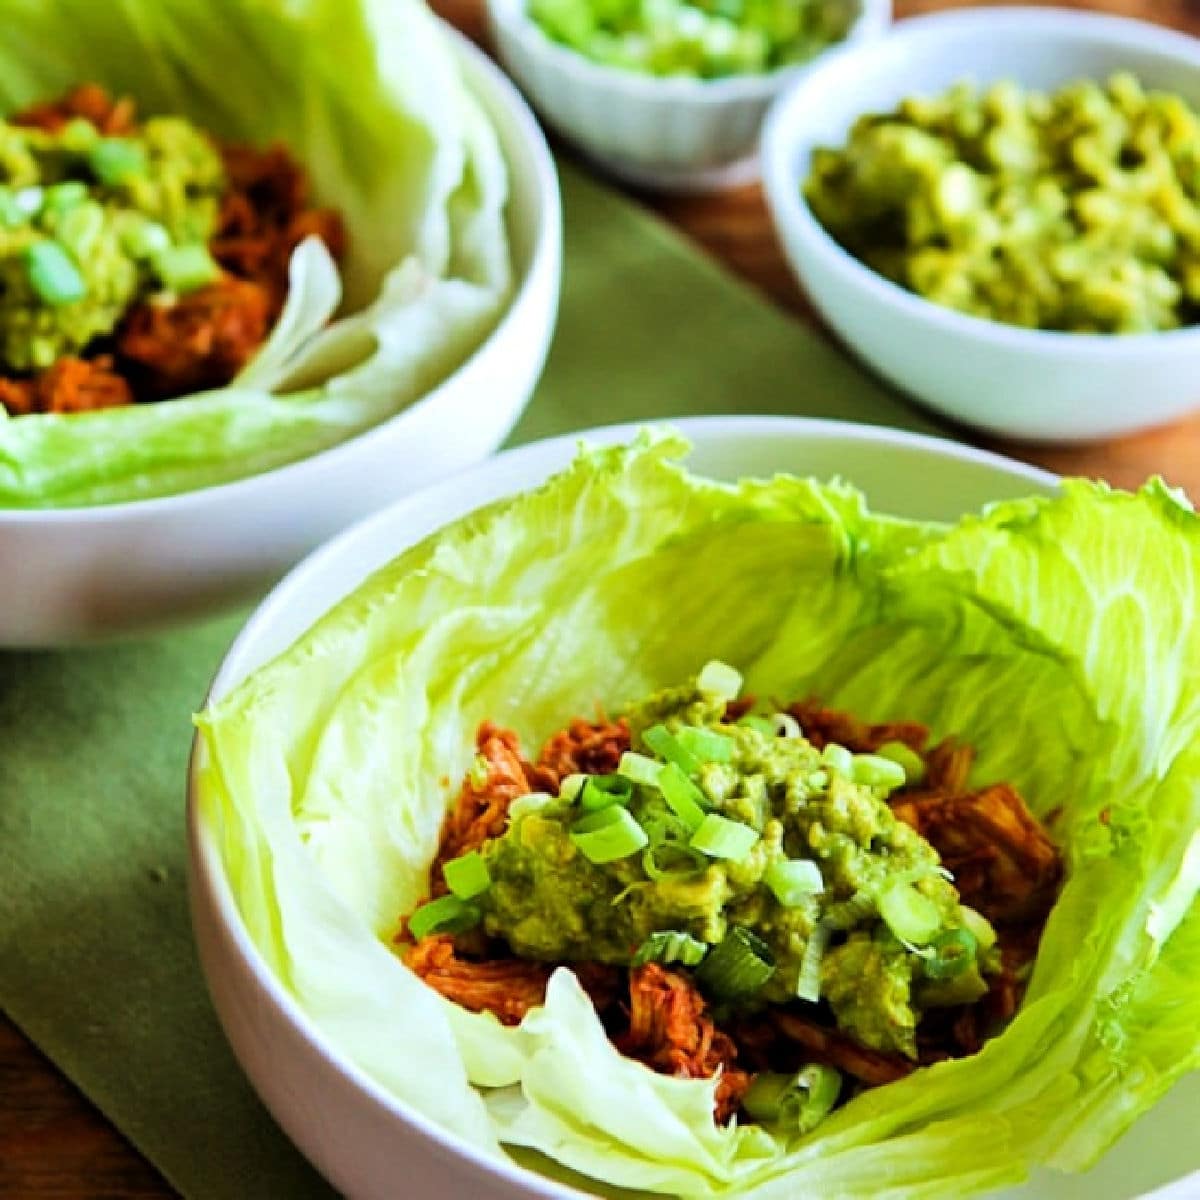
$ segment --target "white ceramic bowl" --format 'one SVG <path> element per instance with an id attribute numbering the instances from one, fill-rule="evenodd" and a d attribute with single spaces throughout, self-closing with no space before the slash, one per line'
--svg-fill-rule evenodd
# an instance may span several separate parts
<path id="1" fill-rule="evenodd" d="M 854 120 L 863 113 L 891 110 L 904 95 L 939 92 L 966 76 L 984 83 L 1007 77 L 1029 87 L 1052 88 L 1079 77 L 1102 79 L 1117 69 L 1133 70 L 1147 85 L 1173 90 L 1200 107 L 1200 40 L 1134 21 L 1066 11 L 1023 9 L 980 9 L 907 21 L 887 39 L 830 55 L 778 99 L 763 128 L 763 174 L 769 205 L 785 252 L 809 297 L 850 348 L 890 381 L 942 414 L 989 432 L 1037 440 L 1081 441 L 1111 436 L 1166 422 L 1200 405 L 1200 327 L 1144 335 L 1110 336 L 1031 331 L 956 313 L 911 294 L 855 260 L 826 233 L 800 196 L 814 147 L 843 144 Z"/>
<path id="2" fill-rule="evenodd" d="M 192 915 L 200 956 L 217 1012 L 240 1063 L 280 1126 L 339 1190 L 354 1200 L 374 1200 L 399 1194 L 411 1196 L 511 1200 L 521 1197 L 577 1197 L 582 1194 L 512 1165 L 484 1157 L 392 1097 L 326 1042 L 276 979 L 249 939 L 223 870 L 217 835 L 200 820 L 194 789 L 189 799 L 190 887 Z M 695 447 L 689 464 L 699 472 L 726 479 L 784 471 L 828 477 L 838 474 L 863 488 L 878 509 L 915 518 L 952 519 L 994 500 L 1054 490 L 1053 475 L 954 443 L 874 427 L 786 418 L 718 417 L 676 422 Z M 505 453 L 468 473 L 408 498 L 353 528 L 300 564 L 271 594 L 237 638 L 211 688 L 210 699 L 223 697 L 253 670 L 278 654 L 374 569 L 447 523 L 486 503 L 531 487 L 570 463 L 579 439 L 571 435 Z M 1073 1178 L 1043 1174 L 1011 1195 L 1009 1200 L 1125 1200 L 1197 1166 L 1191 1128 L 1200 1093 L 1199 1075 L 1178 1088 L 1089 1175 Z M 583 434 L 593 444 L 629 440 L 636 428 L 628 425 Z M 1187 1191 L 1175 1189 L 1172 1200 L 1200 1195 L 1200 1175 Z M 192 766 L 193 781 L 205 751 L 196 748 Z"/>
<path id="3" fill-rule="evenodd" d="M 500 445 L 525 407 L 544 363 L 556 317 L 561 271 L 561 214 L 556 171 L 542 132 L 523 100 L 498 68 L 457 34 L 453 35 L 464 77 L 492 120 L 510 170 L 509 227 L 517 289 L 500 323 L 474 355 L 434 390 L 388 421 L 334 448 L 288 466 L 228 484 L 158 499 L 90 508 L 0 512 L 0 646 L 60 644 L 134 631 L 189 618 L 258 596 L 304 554 L 338 530 L 404 494 L 484 459 Z"/>
<path id="4" fill-rule="evenodd" d="M 548 124 L 598 164 L 626 182 L 669 191 L 708 191 L 749 181 L 758 177 L 757 143 L 763 117 L 775 95 L 810 68 L 807 63 L 763 75 L 704 80 L 679 77 L 657 78 L 598 64 L 548 38 L 526 14 L 527 0 L 487 0 L 486 7 L 491 35 L 501 61 Z M 891 0 L 855 0 L 860 11 L 846 41 L 859 42 L 879 36 L 890 22 Z"/>

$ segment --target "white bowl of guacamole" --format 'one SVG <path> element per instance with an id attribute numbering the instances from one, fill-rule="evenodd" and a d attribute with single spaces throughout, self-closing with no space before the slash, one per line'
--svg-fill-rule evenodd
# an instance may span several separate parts
<path id="1" fill-rule="evenodd" d="M 306 163 L 319 196 L 340 205 L 353 245 L 342 275 L 347 310 L 283 362 L 272 354 L 273 337 L 230 388 L 97 412 L 0 416 L 0 574 L 8 583 L 0 621 L 0 645 L 53 645 L 145 630 L 251 600 L 317 543 L 393 498 L 477 462 L 497 449 L 524 409 L 544 361 L 555 320 L 561 271 L 561 214 L 556 173 L 544 137 L 519 95 L 486 57 L 419 5 L 363 0 L 337 13 L 323 5 L 233 6 L 230 17 L 254 28 L 263 54 L 310 55 L 310 67 L 285 72 L 292 87 L 309 78 L 330 39 L 320 31 L 351 19 L 356 50 L 379 49 L 364 77 L 396 110 L 372 126 L 361 103 L 339 135 L 340 76 L 330 77 L 332 113 L 263 97 L 259 143 L 280 123 L 294 134 L 288 148 Z M 430 89 L 397 93 L 392 81 L 415 52 L 443 95 L 461 99 L 461 128 L 442 127 L 457 105 L 429 102 Z M 224 95 L 215 86 L 203 94 L 208 128 L 251 138 L 238 114 L 223 120 Z M 78 70 L 139 98 L 148 113 L 165 103 L 132 80 L 93 64 Z M 290 315 L 303 324 L 313 314 L 286 309 L 276 330 L 287 341 Z M 154 12 L 169 27 L 189 5 L 163 5 Z M 427 200 L 448 190 L 451 221 Z M 382 143 L 368 152 L 353 146 L 355 131 Z M 277 388 L 262 373 L 294 377 Z M 410 127 L 412 145 L 393 133 Z M 83 42 L 71 52 L 87 64 Z M 315 294 L 299 290 L 300 309 Z"/>
<path id="2" fill-rule="evenodd" d="M 851 1200 L 877 1195 L 883 1179 L 896 1197 L 958 1197 L 1006 1188 L 1005 1197 L 1132 1199 L 1200 1169 L 1190 1130 L 1200 1055 L 1194 976 L 1198 940 L 1194 726 L 1199 645 L 1190 621 L 1200 522 L 1176 493 L 1154 483 L 1135 496 L 1053 476 L 970 448 L 889 430 L 794 419 L 728 417 L 680 421 L 677 430 L 599 429 L 523 448 L 382 511 L 313 555 L 276 589 L 246 626 L 214 681 L 192 757 L 189 806 L 193 924 L 215 1005 L 242 1066 L 281 1125 L 338 1189 L 354 1198 L 393 1195 L 398 1176 L 414 1194 L 565 1197 L 588 1194 L 785 1196 L 800 1186 Z M 714 658 L 732 666 L 760 697 L 817 693 L 871 721 L 914 719 L 973 743 L 987 778 L 1009 778 L 1058 838 L 1067 867 L 1019 1013 L 975 1056 L 931 1066 L 853 1098 L 812 1132 L 779 1142 L 713 1119 L 713 1080 L 665 1078 L 617 1054 L 567 971 L 555 972 L 544 1003 L 513 1028 L 445 1001 L 406 968 L 393 935 L 427 894 L 443 816 L 472 760 L 479 721 L 497 720 L 534 746 L 571 714 L 610 710 L 693 675 Z M 1107 551 L 1128 541 L 1146 549 L 1133 567 Z"/>
<path id="3" fill-rule="evenodd" d="M 986 9 L 917 18 L 876 46 L 855 47 L 818 65 L 777 101 L 763 130 L 764 182 L 770 210 L 786 254 L 805 292 L 852 351 L 903 391 L 945 416 L 992 434 L 1043 441 L 1083 441 L 1115 436 L 1174 420 L 1195 407 L 1199 395 L 1192 381 L 1200 368 L 1200 333 L 1187 293 L 1192 234 L 1158 221 L 1172 206 L 1194 209 L 1192 171 L 1161 181 L 1174 198 L 1145 207 L 1136 190 L 1149 161 L 1124 136 L 1142 120 L 1119 111 L 1127 99 L 1195 114 L 1200 104 L 1200 50 L 1195 39 L 1141 22 L 1076 12 Z M 903 159 L 945 154 L 947 145 L 931 134 L 942 114 L 957 107 L 961 148 L 971 141 L 971 122 L 1007 109 L 983 158 L 969 151 L 940 180 L 937 215 L 908 206 L 909 229 L 897 229 L 902 207 L 871 207 L 886 191 L 905 191 Z M 1075 185 L 1057 168 L 1045 137 L 1065 137 L 1086 182 L 1095 171 L 1096 186 Z M 1021 171 L 1020 156 L 1034 155 L 1033 185 L 1019 200 L 992 152 Z M 838 155 L 843 167 L 859 155 L 870 187 L 842 191 Z M 1087 155 L 1115 138 L 1114 157 L 1104 165 Z M 1099 227 L 1121 228 L 1121 237 L 1100 246 Z M 1036 113 L 1044 105 L 1058 106 L 1044 123 Z M 1148 250 L 1143 231 L 1163 244 Z"/>

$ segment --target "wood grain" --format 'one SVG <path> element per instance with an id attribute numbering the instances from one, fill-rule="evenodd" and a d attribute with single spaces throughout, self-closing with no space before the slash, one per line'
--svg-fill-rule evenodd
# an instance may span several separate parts
<path id="1" fill-rule="evenodd" d="M 164 1200 L 176 1194 L 117 1132 L 6 1019 L 0 1015 L 0 1200 Z M 716 196 L 697 198 L 638 197 L 697 241 L 706 250 L 799 319 L 812 320 L 812 314 L 782 259 L 757 186 Z M 1099 476 L 1121 486 L 1134 486 L 1156 472 L 1200 495 L 1200 420 L 1199 416 L 1174 426 L 1105 444 L 1075 447 L 1037 447 L 992 441 L 992 447 L 1058 471 Z M 1147 19 L 1200 36 L 1200 0 L 1059 0 L 1060 4 Z M 437 0 L 435 7 L 476 40 L 481 34 L 479 0 Z M 904 17 L 947 8 L 983 6 L 984 0 L 896 0 L 897 15 Z"/>

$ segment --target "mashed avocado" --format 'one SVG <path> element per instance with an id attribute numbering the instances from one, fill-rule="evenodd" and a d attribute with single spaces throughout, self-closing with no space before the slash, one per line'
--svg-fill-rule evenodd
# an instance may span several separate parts
<path id="1" fill-rule="evenodd" d="M 519 957 L 555 962 L 598 962 L 628 966 L 656 934 L 669 934 L 704 958 L 737 937 L 761 949 L 763 981 L 739 1003 L 785 1002 L 797 998 L 828 1003 L 839 1026 L 865 1046 L 916 1055 L 915 1031 L 922 1007 L 977 999 L 985 989 L 962 907 L 933 847 L 892 813 L 884 797 L 904 780 L 904 769 L 891 760 L 828 746 L 819 752 L 788 717 L 726 719 L 728 694 L 704 685 L 704 672 L 696 683 L 657 694 L 627 710 L 633 747 L 615 776 L 571 778 L 558 796 L 529 797 L 515 803 L 506 832 L 482 851 L 491 885 L 479 899 L 486 933 L 504 940 Z M 947 971 L 942 947 L 970 952 Z M 948 975 L 960 981 L 947 992 Z"/>
<path id="2" fill-rule="evenodd" d="M 213 280 L 218 271 L 204 247 L 216 228 L 219 198 L 226 185 L 220 155 L 204 133 L 181 118 L 157 116 L 124 137 L 103 136 L 90 121 L 75 117 L 56 131 L 9 124 L 0 125 L 0 367 L 11 372 L 39 371 L 114 331 L 131 304 L 154 291 L 186 292 Z"/>
<path id="3" fill-rule="evenodd" d="M 1177 94 L 1144 91 L 1133 75 L 1117 74 L 1105 85 L 1081 80 L 1048 95 L 1003 82 L 981 91 L 963 82 L 939 96 L 906 98 L 890 113 L 865 116 L 855 124 L 845 147 L 817 149 L 803 192 L 818 219 L 847 250 L 884 276 L 939 304 L 976 316 L 1032 328 L 1078 332 L 1129 333 L 1164 330 L 1195 323 L 1200 312 L 1200 117 Z"/>

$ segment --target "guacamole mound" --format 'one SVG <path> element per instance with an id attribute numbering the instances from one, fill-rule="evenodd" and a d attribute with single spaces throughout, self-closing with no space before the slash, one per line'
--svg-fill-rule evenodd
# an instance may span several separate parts
<path id="1" fill-rule="evenodd" d="M 65 356 L 76 355 L 96 339 L 112 334 L 129 308 L 145 293 L 167 291 L 182 295 L 212 282 L 220 272 L 204 247 L 216 228 L 219 199 L 227 184 L 219 152 L 203 132 L 180 117 L 155 117 L 121 136 L 106 136 L 89 120 L 76 117 L 55 130 L 6 123 L 0 127 L 0 368 L 13 374 L 45 370 Z"/>
<path id="2" fill-rule="evenodd" d="M 578 835 L 588 797 L 562 795 L 518 806 L 505 832 L 482 849 L 491 885 L 478 901 L 486 934 L 504 941 L 519 958 L 553 962 L 596 962 L 628 967 L 651 936 L 664 930 L 693 939 L 710 952 L 736 930 L 747 930 L 762 942 L 773 969 L 762 987 L 744 1000 L 751 1006 L 819 996 L 830 1005 L 838 1026 L 866 1047 L 917 1057 L 916 1031 L 923 1007 L 938 1005 L 936 992 L 921 993 L 927 960 L 948 940 L 960 936 L 968 919 L 932 845 L 893 815 L 884 797 L 904 780 L 904 771 L 889 760 L 828 747 L 820 751 L 798 731 L 779 734 L 764 717 L 739 722 L 726 716 L 727 698 L 694 684 L 653 696 L 624 713 L 644 778 L 671 768 L 661 752 L 684 744 L 694 763 L 690 789 L 702 815 L 722 818 L 715 828 L 734 839 L 728 851 L 719 841 L 702 850 L 666 786 L 632 782 L 625 809 L 648 838 L 645 847 L 610 861 L 593 861 Z M 987 990 L 981 975 L 994 965 L 983 955 L 966 988 L 959 987 L 951 1003 L 971 1003 Z M 781 868 L 809 881 L 792 895 L 775 875 Z"/>
<path id="3" fill-rule="evenodd" d="M 1121 72 L 1103 84 L 1080 80 L 1051 93 L 1025 90 L 1008 81 L 981 90 L 964 82 L 937 96 L 905 98 L 892 112 L 861 117 L 843 147 L 816 150 L 803 192 L 816 217 L 841 245 L 875 271 L 928 300 L 970 315 L 1030 328 L 1085 333 L 1143 333 L 1195 324 L 1200 315 L 1200 117 L 1178 94 L 1144 90 L 1135 77 Z"/>

